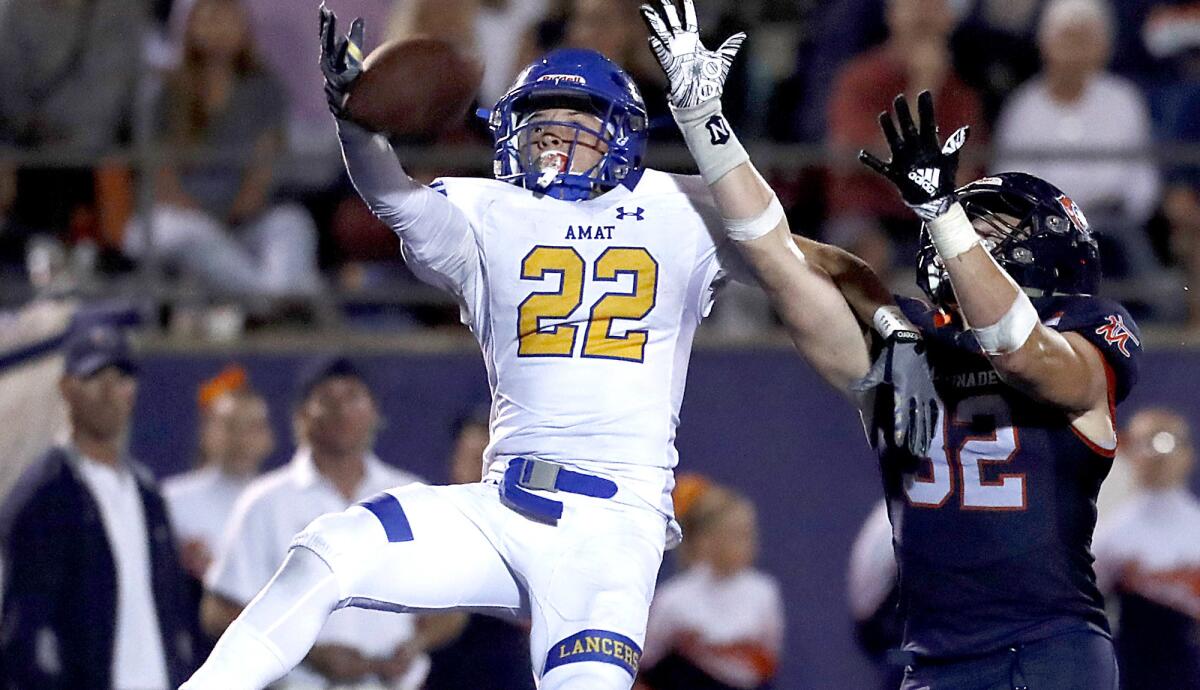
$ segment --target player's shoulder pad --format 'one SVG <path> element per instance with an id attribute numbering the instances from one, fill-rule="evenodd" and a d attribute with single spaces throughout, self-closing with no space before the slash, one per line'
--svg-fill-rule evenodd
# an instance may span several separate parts
<path id="1" fill-rule="evenodd" d="M 1061 332 L 1071 332 L 1079 334 L 1100 351 L 1114 378 L 1115 401 L 1119 402 L 1126 397 L 1137 380 L 1138 364 L 1142 350 L 1142 343 L 1140 331 L 1134 319 L 1124 307 L 1115 301 L 1099 297 L 1087 296 L 1062 296 L 1033 301 L 1044 325 Z"/>

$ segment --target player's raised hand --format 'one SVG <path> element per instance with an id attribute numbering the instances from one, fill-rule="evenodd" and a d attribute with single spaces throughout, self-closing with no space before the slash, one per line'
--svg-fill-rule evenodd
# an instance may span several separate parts
<path id="1" fill-rule="evenodd" d="M 938 427 L 939 409 L 932 370 L 928 360 L 926 346 L 919 331 L 899 328 L 889 334 L 881 351 L 867 375 L 853 386 L 853 390 L 863 394 L 885 385 L 890 387 L 893 398 L 893 436 L 889 441 L 894 447 L 904 448 L 915 457 L 925 457 Z"/>
<path id="2" fill-rule="evenodd" d="M 731 36 L 715 51 L 707 49 L 700 40 L 693 0 L 682 0 L 683 15 L 681 19 L 675 0 L 660 0 L 660 9 L 649 3 L 641 5 L 641 13 L 649 29 L 649 45 L 669 79 L 669 103 L 676 108 L 691 108 L 720 97 L 732 63 L 746 36 L 742 31 Z"/>
<path id="3" fill-rule="evenodd" d="M 329 106 L 335 117 L 344 118 L 346 114 L 344 106 L 349 92 L 350 85 L 361 75 L 363 68 L 363 51 L 364 26 L 362 18 L 356 18 L 352 23 L 347 35 L 342 36 L 337 33 L 335 14 L 322 3 L 319 9 L 321 50 L 320 65 L 325 81 L 325 90 Z"/>
<path id="4" fill-rule="evenodd" d="M 941 214 L 952 204 L 959 159 L 959 152 L 967 140 L 969 128 L 965 126 L 958 129 L 942 145 L 939 141 L 932 96 L 927 90 L 918 95 L 919 126 L 914 120 L 907 101 L 903 93 L 894 100 L 895 119 L 886 111 L 880 114 L 879 121 L 891 153 L 891 160 L 884 162 L 865 150 L 859 152 L 859 160 L 868 167 L 887 178 L 898 188 L 906 204 L 924 220 L 931 220 Z"/>

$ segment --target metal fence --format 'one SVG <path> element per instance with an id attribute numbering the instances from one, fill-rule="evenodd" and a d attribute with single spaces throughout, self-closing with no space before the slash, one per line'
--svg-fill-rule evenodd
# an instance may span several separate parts
<path id="1" fill-rule="evenodd" d="M 11 168 L 93 167 L 99 163 L 126 168 L 135 180 L 135 213 L 151 219 L 152 215 L 145 212 L 155 203 L 155 171 L 165 164 L 214 164 L 236 166 L 251 162 L 253 152 L 242 150 L 210 150 L 186 153 L 152 143 L 144 126 L 137 126 L 134 145 L 99 157 L 66 149 L 26 150 L 0 147 L 0 166 Z M 113 299 L 137 302 L 150 314 L 166 306 L 207 301 L 212 297 L 194 285 L 186 285 L 168 279 L 152 247 L 133 273 L 116 278 L 92 275 L 67 287 L 83 300 Z M 983 165 L 990 160 L 1008 159 L 1072 161 L 1136 160 L 1154 162 L 1163 170 L 1200 169 L 1200 144 L 1163 142 L 1147 148 L 1110 150 L 1076 149 L 968 150 L 965 163 Z M 856 165 L 852 156 L 822 145 L 779 143 L 754 139 L 746 144 L 758 168 L 770 176 Z M 413 283 L 400 289 L 343 291 L 335 288 L 329 290 L 318 326 L 336 326 L 338 309 L 348 303 L 410 308 L 453 308 L 453 298 L 440 291 Z M 492 149 L 480 144 L 435 146 L 397 146 L 397 155 L 409 170 L 454 170 L 458 174 L 490 175 Z M 687 148 L 676 144 L 652 145 L 647 157 L 650 166 L 668 171 L 689 172 L 695 167 Z M 0 278 L 0 302 L 12 306 L 37 295 L 37 288 L 12 277 Z M 284 153 L 277 166 L 282 171 L 307 169 L 332 165 L 328 155 L 290 153 Z M 1141 286 L 1128 280 L 1109 293 L 1117 298 L 1136 296 Z M 1191 339 L 1174 335 L 1185 332 L 1165 329 L 1167 341 L 1188 343 Z M 817 225 L 820 218 L 805 218 L 804 223 Z M 238 301 L 236 296 L 223 295 L 221 299 Z"/>

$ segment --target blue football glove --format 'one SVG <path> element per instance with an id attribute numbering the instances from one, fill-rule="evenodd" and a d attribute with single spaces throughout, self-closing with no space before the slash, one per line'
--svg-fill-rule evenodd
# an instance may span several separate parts
<path id="1" fill-rule="evenodd" d="M 363 67 L 363 52 L 364 24 L 362 18 L 356 18 L 352 23 L 347 36 L 339 36 L 336 30 L 336 15 L 322 3 L 319 10 L 321 51 L 320 64 L 325 81 L 324 87 L 330 109 L 337 118 L 344 119 L 348 116 L 345 107 L 351 84 L 361 75 Z"/>

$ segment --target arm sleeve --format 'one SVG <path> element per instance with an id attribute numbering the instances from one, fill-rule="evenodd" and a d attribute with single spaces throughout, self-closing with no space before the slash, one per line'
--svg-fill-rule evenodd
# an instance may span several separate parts
<path id="1" fill-rule="evenodd" d="M 69 562 L 61 552 L 61 545 L 70 543 L 72 537 L 59 528 L 59 520 L 43 519 L 42 511 L 33 510 L 31 504 L 17 517 L 8 536 L 4 557 L 5 564 L 2 619 L 5 623 L 0 630 L 0 659 L 10 682 L 16 687 L 58 688 L 57 670 L 43 664 L 62 665 L 62 644 L 55 626 Z"/>
<path id="2" fill-rule="evenodd" d="M 353 185 L 374 214 L 389 226 L 400 238 L 404 258 L 417 277 L 430 284 L 450 291 L 465 300 L 470 296 L 479 275 L 479 253 L 470 223 L 465 214 L 444 195 L 412 180 L 403 169 L 385 138 L 371 133 L 351 123 L 339 120 L 338 128 L 345 164 Z"/>

